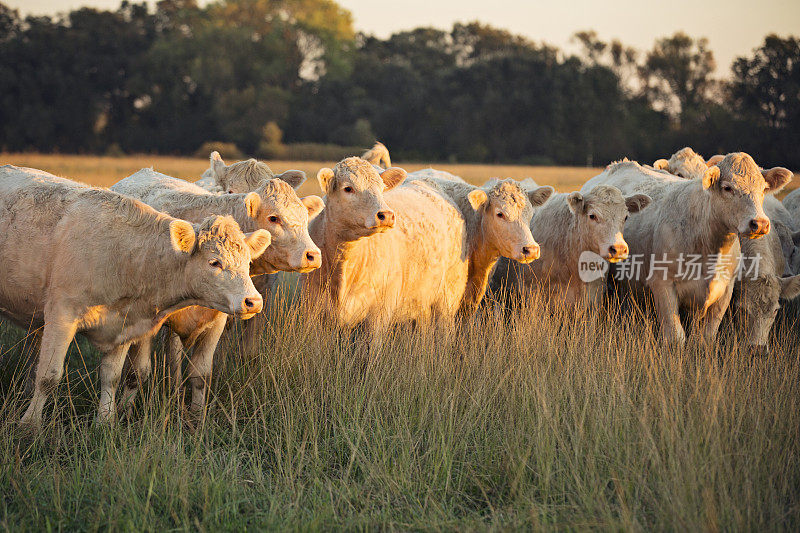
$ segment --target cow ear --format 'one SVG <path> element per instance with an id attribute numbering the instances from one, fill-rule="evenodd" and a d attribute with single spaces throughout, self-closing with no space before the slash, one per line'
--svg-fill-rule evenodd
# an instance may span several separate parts
<path id="1" fill-rule="evenodd" d="M 724 159 L 725 155 L 717 154 L 713 156 L 707 161 L 706 160 L 706 165 L 709 167 L 715 166 Z"/>
<path id="2" fill-rule="evenodd" d="M 274 176 L 289 184 L 295 190 L 299 188 L 306 180 L 306 176 L 305 172 L 298 170 L 287 170 L 281 174 Z"/>
<path id="3" fill-rule="evenodd" d="M 800 231 L 799 231 L 792 234 L 792 240 L 794 245 L 796 246 L 800 246 Z"/>
<path id="4" fill-rule="evenodd" d="M 302 198 L 301 201 L 308 211 L 309 221 L 313 219 L 324 209 L 325 205 L 323 200 L 318 196 L 313 195 Z"/>
<path id="5" fill-rule="evenodd" d="M 651 204 L 652 200 L 648 195 L 644 194 L 634 194 L 636 195 L 629 196 L 625 198 L 625 203 L 629 213 L 637 213 Z"/>
<path id="6" fill-rule="evenodd" d="M 322 190 L 324 194 L 328 194 L 331 192 L 331 188 L 334 182 L 334 172 L 329 168 L 323 168 L 318 171 L 317 179 Z"/>
<path id="7" fill-rule="evenodd" d="M 468 199 L 473 209 L 477 211 L 488 201 L 488 197 L 485 191 L 481 189 L 475 189 L 468 194 Z"/>
<path id="8" fill-rule="evenodd" d="M 387 191 L 399 185 L 406 179 L 407 175 L 406 171 L 404 169 L 397 167 L 390 167 L 380 173 L 380 175 L 385 185 L 384 191 Z"/>
<path id="9" fill-rule="evenodd" d="M 792 180 L 794 174 L 789 170 L 782 167 L 775 167 L 768 170 L 762 170 L 762 174 L 769 187 L 767 192 L 776 193 Z"/>
<path id="10" fill-rule="evenodd" d="M 529 200 L 534 208 L 543 205 L 550 197 L 554 193 L 554 188 L 550 186 L 543 186 L 535 189 L 527 193 Z"/>
<path id="11" fill-rule="evenodd" d="M 245 195 L 244 199 L 244 203 L 247 215 L 249 217 L 253 219 L 257 218 L 258 211 L 260 207 L 261 203 L 261 198 L 259 194 L 255 192 L 250 192 Z"/>
<path id="12" fill-rule="evenodd" d="M 196 241 L 196 234 L 193 226 L 187 221 L 176 219 L 171 222 L 169 226 L 170 238 L 173 249 L 177 252 L 191 254 L 194 249 Z"/>
<path id="13" fill-rule="evenodd" d="M 266 230 L 260 229 L 253 232 L 245 234 L 245 242 L 250 250 L 251 260 L 257 258 L 262 255 L 267 248 L 271 243 L 271 234 Z"/>
<path id="14" fill-rule="evenodd" d="M 219 186 L 224 188 L 225 182 L 225 176 L 226 166 L 220 155 L 218 151 L 213 151 L 210 155 L 210 167 L 215 181 Z"/>
<path id="15" fill-rule="evenodd" d="M 718 166 L 714 166 L 708 168 L 704 174 L 702 181 L 703 188 L 706 189 L 710 188 L 719 178 L 720 174 L 720 170 Z"/>
<path id="16" fill-rule="evenodd" d="M 577 214 L 583 212 L 584 203 L 584 199 L 581 193 L 577 192 L 573 192 L 568 195 L 567 200 L 568 206 L 572 213 Z"/>
<path id="17" fill-rule="evenodd" d="M 668 160 L 664 159 L 658 159 L 652 165 L 654 169 L 661 170 L 668 170 L 669 165 Z"/>
<path id="18" fill-rule="evenodd" d="M 780 297 L 784 299 L 790 300 L 794 299 L 800 295 L 800 275 L 781 278 L 780 279 L 781 292 Z"/>

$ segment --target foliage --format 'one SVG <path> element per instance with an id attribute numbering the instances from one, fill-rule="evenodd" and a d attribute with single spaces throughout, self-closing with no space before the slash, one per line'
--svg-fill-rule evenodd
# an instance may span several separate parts
<path id="1" fill-rule="evenodd" d="M 765 165 L 800 166 L 797 86 L 798 38 L 769 36 L 758 50 L 734 63 L 732 80 L 714 78 L 716 65 L 706 39 L 679 33 L 657 39 L 650 51 L 638 51 L 619 41 L 604 42 L 591 30 L 575 34 L 581 50 L 574 58 L 552 47 L 478 22 L 456 24 L 449 30 L 418 28 L 393 34 L 385 39 L 354 33 L 351 14 L 331 0 L 216 0 L 200 8 L 195 0 L 161 0 L 154 9 L 124 1 L 116 12 L 82 8 L 63 16 L 21 18 L 16 11 L 0 5 L 0 149 L 103 153 L 113 144 L 123 152 L 191 153 L 206 140 L 232 142 L 248 154 L 282 155 L 283 149 L 262 141 L 264 124 L 273 122 L 285 133 L 286 144 L 369 145 L 377 138 L 385 142 L 396 158 L 435 161 L 517 162 L 549 160 L 559 164 L 603 164 L 624 156 L 649 162 L 688 144 L 705 155 L 745 149 Z"/>

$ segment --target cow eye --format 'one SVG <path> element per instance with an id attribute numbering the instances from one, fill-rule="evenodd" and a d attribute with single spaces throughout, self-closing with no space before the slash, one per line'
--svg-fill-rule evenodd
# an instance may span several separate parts
<path id="1" fill-rule="evenodd" d="M 722 187 L 724 191 L 729 193 L 733 191 L 733 188 L 729 185 L 725 184 L 727 185 L 723 185 L 723 187 Z"/>
<path id="2" fill-rule="evenodd" d="M 625 221 L 627 221 L 629 217 L 629 215 L 625 215 L 624 220 Z"/>
<path id="3" fill-rule="evenodd" d="M 269 222 L 276 224 L 280 221 L 279 217 L 273 215 L 268 217 Z"/>
<path id="4" fill-rule="evenodd" d="M 595 214 L 593 213 L 589 214 L 590 221 L 591 220 L 595 221 L 597 218 Z"/>
<path id="5" fill-rule="evenodd" d="M 209 265 L 214 268 L 221 269 L 222 269 L 222 265 L 220 261 L 216 259 L 213 259 L 209 261 Z"/>
<path id="6" fill-rule="evenodd" d="M 342 189 L 347 193 L 351 193 L 353 192 L 353 188 L 350 186 L 346 186 Z"/>
<path id="7" fill-rule="evenodd" d="M 504 218 L 504 214 L 502 212 L 498 212 L 497 215 L 498 218 L 502 219 Z"/>

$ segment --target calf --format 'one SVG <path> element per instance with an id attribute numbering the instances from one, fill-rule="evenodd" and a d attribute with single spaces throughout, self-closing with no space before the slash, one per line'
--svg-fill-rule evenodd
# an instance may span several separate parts
<path id="1" fill-rule="evenodd" d="M 532 232 L 537 238 L 542 249 L 542 259 L 529 265 L 515 267 L 507 260 L 501 261 L 494 275 L 493 285 L 500 286 L 505 282 L 509 287 L 542 286 L 554 291 L 569 306 L 579 310 L 585 310 L 590 302 L 595 305 L 601 295 L 604 278 L 593 280 L 582 280 L 579 270 L 582 256 L 588 251 L 609 262 L 617 262 L 628 257 L 628 245 L 623 237 L 623 227 L 630 213 L 637 213 L 649 205 L 651 200 L 646 194 L 633 194 L 625 198 L 615 186 L 600 185 L 585 193 L 576 192 L 555 194 L 534 214 L 530 227 Z M 529 179 L 529 185 L 536 185 Z"/>
<path id="2" fill-rule="evenodd" d="M 320 266 L 321 253 L 308 234 L 308 221 L 322 210 L 322 201 L 317 195 L 299 199 L 291 186 L 277 178 L 264 180 L 255 191 L 244 194 L 211 194 L 193 184 L 158 173 L 151 169 L 143 169 L 112 186 L 112 190 L 132 196 L 163 212 L 192 221 L 211 215 L 230 214 L 245 230 L 266 229 L 272 236 L 272 245 L 250 267 L 250 275 L 268 274 L 280 271 L 308 272 Z M 215 310 L 194 306 L 171 315 L 166 322 L 172 331 L 179 336 L 185 350 L 194 347 L 189 383 L 192 390 L 192 411 L 200 410 L 205 404 L 204 384 L 211 372 L 214 352 L 221 336 L 227 319 L 226 315 Z M 130 403 L 141 381 L 149 375 L 151 339 L 146 339 L 134 347 L 131 356 L 131 370 L 126 381 L 124 400 Z M 180 382 L 181 351 L 176 343 L 170 342 L 169 358 L 176 382 Z"/>
<path id="3" fill-rule="evenodd" d="M 115 392 L 129 344 L 154 333 L 171 313 L 191 305 L 201 305 L 237 315 L 250 316 L 262 310 L 262 299 L 249 279 L 249 263 L 266 249 L 270 240 L 269 232 L 260 230 L 246 236 L 230 217 L 210 217 L 195 225 L 158 212 L 140 202 L 110 191 L 90 187 L 35 170 L 6 165 L 0 168 L 0 249 L 4 267 L 0 271 L 0 313 L 21 326 L 43 327 L 33 398 L 21 422 L 38 429 L 46 399 L 61 379 L 67 350 L 76 333 L 81 332 L 103 353 L 100 368 L 101 392 L 97 420 L 108 421 L 115 415 Z"/>
<path id="4" fill-rule="evenodd" d="M 674 175 L 689 179 L 702 178 L 709 165 L 705 160 L 690 147 L 684 147 L 671 156 L 669 160 L 665 159 L 659 159 L 652 164 L 654 168 L 660 170 L 664 170 Z"/>
<path id="5" fill-rule="evenodd" d="M 646 288 L 653 294 L 660 322 L 662 339 L 669 343 L 683 344 L 686 336 L 678 314 L 679 307 L 688 307 L 698 312 L 704 323 L 703 338 L 710 343 L 714 339 L 721 320 L 729 304 L 740 257 L 739 235 L 751 238 L 763 237 L 770 231 L 770 222 L 763 209 L 764 194 L 780 190 L 788 181 L 792 174 L 781 167 L 762 172 L 748 154 L 734 153 L 726 156 L 717 166 L 709 167 L 702 178 L 687 180 L 643 167 L 634 162 L 623 162 L 610 165 L 603 173 L 589 180 L 580 191 L 587 192 L 601 184 L 616 186 L 625 194 L 644 193 L 652 197 L 654 205 L 643 214 L 629 219 L 624 228 L 632 252 L 641 262 L 630 280 L 634 287 Z M 687 266 L 686 258 L 694 262 Z"/>

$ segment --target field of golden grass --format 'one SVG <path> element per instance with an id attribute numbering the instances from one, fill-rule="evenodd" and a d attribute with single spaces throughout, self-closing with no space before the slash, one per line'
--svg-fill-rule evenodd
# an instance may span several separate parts
<path id="1" fill-rule="evenodd" d="M 142 168 L 151 166 L 156 170 L 165 174 L 190 181 L 196 181 L 209 164 L 207 159 L 201 158 L 148 155 L 135 155 L 119 157 L 24 153 L 0 153 L 0 164 L 11 164 L 41 169 L 60 176 L 84 182 L 93 185 L 107 187 Z M 488 178 L 495 177 L 522 179 L 532 176 L 540 185 L 551 185 L 562 191 L 577 190 L 586 180 L 600 172 L 601 168 L 575 167 L 535 166 L 467 164 L 441 164 L 433 165 L 438 169 L 449 171 L 476 185 L 483 184 Z M 320 190 L 314 177 L 320 168 L 333 166 L 336 162 L 282 161 L 267 161 L 276 173 L 291 169 L 303 170 L 309 178 L 300 190 L 300 194 L 319 194 Z M 405 164 L 398 160 L 395 164 L 411 171 L 427 168 L 426 164 Z"/>

